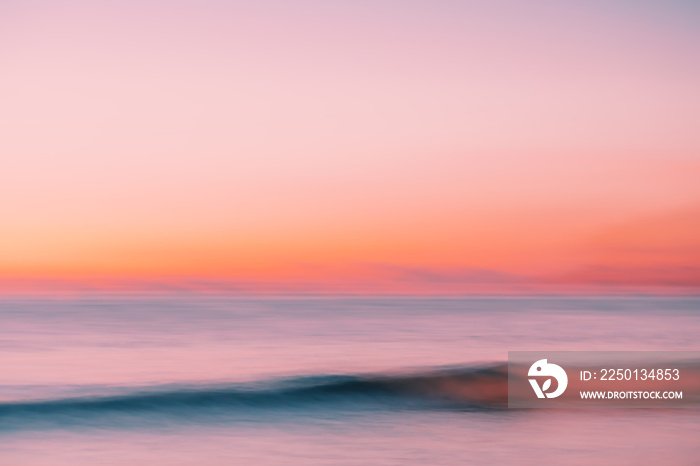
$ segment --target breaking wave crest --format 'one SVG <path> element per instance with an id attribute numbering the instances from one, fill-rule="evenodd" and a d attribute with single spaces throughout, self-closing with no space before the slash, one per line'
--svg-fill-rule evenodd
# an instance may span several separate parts
<path id="1" fill-rule="evenodd" d="M 92 424 L 106 418 L 162 417 L 168 416 L 201 421 L 212 417 L 223 418 L 243 413 L 249 416 L 257 412 L 270 412 L 288 410 L 301 410 L 312 412 L 320 408 L 347 411 L 370 409 L 426 409 L 495 410 L 505 408 L 507 401 L 507 376 L 505 364 L 486 367 L 442 370 L 400 375 L 321 375 L 246 384 L 179 386 L 160 386 L 126 389 L 116 395 L 68 397 L 55 399 L 5 402 L 0 404 L 0 429 L 13 429 L 24 423 L 74 424 L 84 422 Z"/>

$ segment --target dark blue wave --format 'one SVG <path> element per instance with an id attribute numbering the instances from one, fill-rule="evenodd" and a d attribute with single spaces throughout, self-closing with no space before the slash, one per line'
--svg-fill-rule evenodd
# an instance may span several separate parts
<path id="1" fill-rule="evenodd" d="M 0 429 L 13 429 L 23 424 L 93 424 L 105 419 L 144 417 L 162 418 L 167 416 L 196 421 L 205 421 L 213 416 L 220 419 L 243 413 L 247 416 L 259 411 L 303 410 L 311 414 L 318 409 L 330 409 L 344 411 L 372 409 L 437 409 L 488 410 L 504 408 L 507 377 L 504 366 L 487 367 L 436 371 L 407 375 L 341 376 L 326 375 L 264 382 L 254 384 L 221 386 L 151 387 L 137 389 L 118 395 L 73 397 L 48 400 L 0 403 Z"/>

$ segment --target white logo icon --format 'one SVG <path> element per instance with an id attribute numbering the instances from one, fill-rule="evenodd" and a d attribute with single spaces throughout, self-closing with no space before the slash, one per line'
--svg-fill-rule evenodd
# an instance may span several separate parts
<path id="1" fill-rule="evenodd" d="M 568 382 L 568 378 L 566 372 L 558 365 L 547 362 L 547 359 L 542 359 L 535 362 L 529 369 L 528 376 L 545 376 L 552 377 L 557 380 L 557 387 L 555 391 L 547 394 L 547 390 L 550 388 L 552 379 L 548 378 L 543 384 L 541 389 L 536 379 L 528 379 L 538 398 L 555 398 L 561 395 L 566 389 Z"/>

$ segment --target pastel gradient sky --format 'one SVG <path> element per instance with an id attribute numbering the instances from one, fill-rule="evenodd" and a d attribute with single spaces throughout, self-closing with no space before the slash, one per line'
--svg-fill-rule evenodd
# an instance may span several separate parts
<path id="1" fill-rule="evenodd" d="M 12 0 L 0 4 L 0 291 L 137 290 L 185 289 L 272 292 L 358 292 L 439 293 L 561 291 L 700 291 L 700 8 L 691 1 L 531 1 L 381 0 L 131 1 Z"/>

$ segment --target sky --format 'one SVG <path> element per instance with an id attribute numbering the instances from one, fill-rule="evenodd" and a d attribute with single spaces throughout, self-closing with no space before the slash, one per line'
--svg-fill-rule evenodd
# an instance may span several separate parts
<path id="1" fill-rule="evenodd" d="M 134 1 L 8 0 L 0 8 L 0 292 L 100 290 L 125 291 L 196 290 L 250 292 L 373 293 L 700 292 L 700 20 L 700 8 L 691 1 L 534 1 L 378 0 Z"/>

